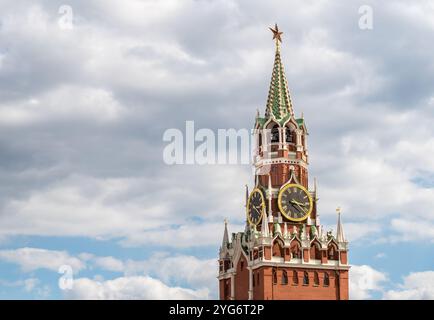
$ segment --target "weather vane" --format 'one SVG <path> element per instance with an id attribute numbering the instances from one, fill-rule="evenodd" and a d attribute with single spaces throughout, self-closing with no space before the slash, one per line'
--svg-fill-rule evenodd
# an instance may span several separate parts
<path id="1" fill-rule="evenodd" d="M 274 29 L 270 27 L 269 29 L 273 32 L 273 40 L 276 40 L 276 44 L 278 44 L 278 42 L 282 42 L 281 36 L 283 33 L 284 32 L 280 32 L 276 23 Z"/>

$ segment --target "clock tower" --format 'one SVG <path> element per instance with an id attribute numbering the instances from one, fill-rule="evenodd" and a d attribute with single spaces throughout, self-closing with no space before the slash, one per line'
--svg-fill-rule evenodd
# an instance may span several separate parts
<path id="1" fill-rule="evenodd" d="M 313 190 L 309 189 L 307 136 L 308 132 L 304 118 L 295 117 L 282 61 L 280 47 L 282 34 L 276 25 L 272 30 L 276 46 L 274 64 L 264 117 L 257 113 L 254 126 L 256 148 L 254 154 L 254 186 L 251 192 L 246 191 L 246 226 L 244 232 L 239 232 L 229 237 L 226 220 L 223 239 L 219 254 L 219 294 L 221 300 L 271 300 L 316 299 L 345 300 L 349 299 L 348 276 L 348 243 L 344 235 L 339 207 L 336 234 L 331 231 L 325 232 L 321 226 L 317 206 L 318 198 L 315 180 Z"/>

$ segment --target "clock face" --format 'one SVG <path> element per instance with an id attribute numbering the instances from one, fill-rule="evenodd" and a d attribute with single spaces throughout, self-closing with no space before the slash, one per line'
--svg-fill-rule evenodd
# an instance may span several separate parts
<path id="1" fill-rule="evenodd" d="M 278 205 L 281 212 L 287 219 L 294 221 L 301 221 L 307 218 L 310 214 L 312 210 L 313 206 L 313 201 L 311 196 L 307 190 L 303 186 L 296 184 L 287 184 L 280 190 L 278 198 Z"/>
<path id="2" fill-rule="evenodd" d="M 248 199 L 247 208 L 247 217 L 250 224 L 256 225 L 261 221 L 262 217 L 262 213 L 265 209 L 265 202 L 264 197 L 260 189 L 255 188 L 251 193 Z"/>

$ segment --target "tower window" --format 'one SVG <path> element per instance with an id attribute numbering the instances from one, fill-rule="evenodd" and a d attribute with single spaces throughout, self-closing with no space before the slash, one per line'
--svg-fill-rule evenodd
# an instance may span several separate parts
<path id="1" fill-rule="evenodd" d="M 224 286 L 224 299 L 228 299 L 229 293 L 229 285 L 228 281 L 225 281 Z"/>
<path id="2" fill-rule="evenodd" d="M 315 286 L 319 286 L 319 279 L 318 272 L 315 271 L 314 274 L 314 284 Z"/>
<path id="3" fill-rule="evenodd" d="M 260 276 L 258 271 L 257 276 L 257 284 L 259 287 L 260 280 Z"/>
<path id="4" fill-rule="evenodd" d="M 321 259 L 321 254 L 319 246 L 317 243 L 313 243 L 311 246 L 310 253 L 310 259 L 314 259 L 319 260 Z"/>
<path id="5" fill-rule="evenodd" d="M 274 269 L 273 272 L 273 284 L 277 284 L 277 273 Z"/>
<path id="6" fill-rule="evenodd" d="M 275 143 L 279 142 L 279 130 L 277 125 L 274 125 L 271 131 L 271 142 L 274 143 Z"/>
<path id="7" fill-rule="evenodd" d="M 292 143 L 293 141 L 293 134 L 290 130 L 290 128 L 285 128 L 285 141 L 288 143 Z"/>
<path id="8" fill-rule="evenodd" d="M 273 246 L 273 256 L 279 257 L 283 257 L 283 245 L 279 242 L 281 241 L 276 241 Z"/>
<path id="9" fill-rule="evenodd" d="M 288 283 L 288 279 L 287 272 L 284 270 L 282 274 L 282 285 L 287 285 Z"/>
<path id="10" fill-rule="evenodd" d="M 292 258 L 301 258 L 301 253 L 300 244 L 297 242 L 295 242 L 294 245 L 291 246 L 291 250 Z"/>
<path id="11" fill-rule="evenodd" d="M 294 285 L 298 285 L 298 275 L 297 271 L 294 270 L 293 273 L 293 283 Z"/>
<path id="12" fill-rule="evenodd" d="M 309 277 L 307 272 L 304 272 L 303 283 L 303 285 L 309 285 Z"/>
<path id="13" fill-rule="evenodd" d="M 339 259 L 338 255 L 338 251 L 336 247 L 332 244 L 328 249 L 328 260 L 337 260 Z"/>
<path id="14" fill-rule="evenodd" d="M 243 271 L 244 265 L 244 261 L 241 261 L 240 267 L 241 271 Z"/>
<path id="15" fill-rule="evenodd" d="M 324 278 L 324 286 L 327 287 L 328 287 L 330 282 L 328 273 L 326 272 L 325 271 Z"/>

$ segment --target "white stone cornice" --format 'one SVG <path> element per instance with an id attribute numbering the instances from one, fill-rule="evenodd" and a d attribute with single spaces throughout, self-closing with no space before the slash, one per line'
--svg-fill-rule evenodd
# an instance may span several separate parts
<path id="1" fill-rule="evenodd" d="M 303 262 L 296 262 L 292 263 L 289 261 L 281 262 L 270 260 L 263 260 L 252 264 L 251 268 L 254 270 L 263 267 L 271 266 L 276 267 L 286 267 L 297 268 L 312 269 L 335 270 L 339 269 L 340 270 L 348 270 L 352 267 L 349 264 L 345 265 L 337 263 L 339 261 L 333 261 L 336 263 L 319 264 L 315 263 Z M 301 259 L 296 259 L 299 260 Z"/>
<path id="2" fill-rule="evenodd" d="M 264 166 L 275 164 L 285 164 L 298 165 L 306 169 L 308 169 L 308 163 L 305 161 L 301 159 L 290 159 L 283 157 L 279 157 L 281 158 L 274 158 L 270 159 L 262 158 L 260 159 L 254 163 L 255 167 L 258 168 Z"/>

